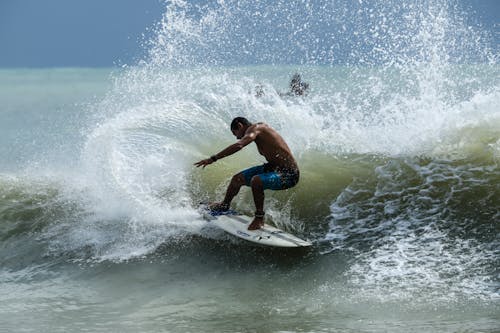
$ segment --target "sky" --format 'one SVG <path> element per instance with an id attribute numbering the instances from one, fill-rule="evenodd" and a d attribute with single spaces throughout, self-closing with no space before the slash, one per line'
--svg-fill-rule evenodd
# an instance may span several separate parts
<path id="1" fill-rule="evenodd" d="M 142 36 L 161 18 L 165 5 L 158 0 L 0 0 L 0 67 L 104 67 L 133 62 L 143 54 L 144 49 L 141 45 Z"/>
<path id="2" fill-rule="evenodd" d="M 145 55 L 146 49 L 142 43 L 151 36 L 151 28 L 161 19 L 165 6 L 165 1 L 158 0 L 0 0 L 0 68 L 33 67 L 108 67 L 135 63 Z M 478 22 L 494 36 L 495 49 L 498 49 L 500 22 L 500 0 L 457 0 L 467 8 L 471 8 L 473 19 Z"/>

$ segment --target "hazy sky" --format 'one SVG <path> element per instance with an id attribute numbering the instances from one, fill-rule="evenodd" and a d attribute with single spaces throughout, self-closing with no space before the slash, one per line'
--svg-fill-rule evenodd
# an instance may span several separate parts
<path id="1" fill-rule="evenodd" d="M 43 67 L 66 66 L 112 66 L 117 63 L 130 63 L 144 51 L 140 44 L 142 34 L 156 22 L 160 20 L 165 6 L 158 0 L 0 0 L 0 67 Z"/>
<path id="2" fill-rule="evenodd" d="M 0 67 L 67 67 L 71 66 L 92 67 L 112 66 L 125 63 L 130 65 L 143 56 L 145 47 L 141 46 L 142 37 L 162 16 L 166 2 L 159 0 L 0 0 Z M 499 42 L 500 12 L 500 0 L 458 0 L 466 6 L 474 9 L 473 17 L 495 36 L 495 44 Z"/>

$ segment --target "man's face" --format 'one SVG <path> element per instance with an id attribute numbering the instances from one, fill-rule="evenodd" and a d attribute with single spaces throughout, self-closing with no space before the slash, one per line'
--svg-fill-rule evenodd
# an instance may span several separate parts
<path id="1" fill-rule="evenodd" d="M 237 128 L 235 129 L 231 129 L 231 130 L 233 134 L 237 139 L 241 139 L 244 135 L 245 131 L 244 132 L 244 127 L 241 123 L 237 123 Z"/>

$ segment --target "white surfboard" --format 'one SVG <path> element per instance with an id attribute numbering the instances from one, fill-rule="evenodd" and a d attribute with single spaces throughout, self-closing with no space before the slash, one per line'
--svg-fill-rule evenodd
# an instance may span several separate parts
<path id="1" fill-rule="evenodd" d="M 247 229 L 253 218 L 233 212 L 228 214 L 218 215 L 213 215 L 208 212 L 203 213 L 204 218 L 214 225 L 230 234 L 245 240 L 262 245 L 278 247 L 307 247 L 312 246 L 311 242 L 299 238 L 291 234 L 272 226 L 266 224 L 260 229 L 251 231 Z"/>

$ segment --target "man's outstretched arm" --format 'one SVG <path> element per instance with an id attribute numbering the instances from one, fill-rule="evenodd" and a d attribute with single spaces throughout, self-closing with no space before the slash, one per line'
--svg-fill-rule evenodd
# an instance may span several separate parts
<path id="1" fill-rule="evenodd" d="M 203 166 L 203 168 L 207 165 L 214 163 L 217 160 L 231 155 L 237 152 L 255 140 L 257 136 L 256 130 L 252 130 L 247 132 L 242 138 L 235 143 L 227 147 L 218 153 L 214 155 L 207 159 L 202 160 L 193 164 L 197 167 Z"/>

